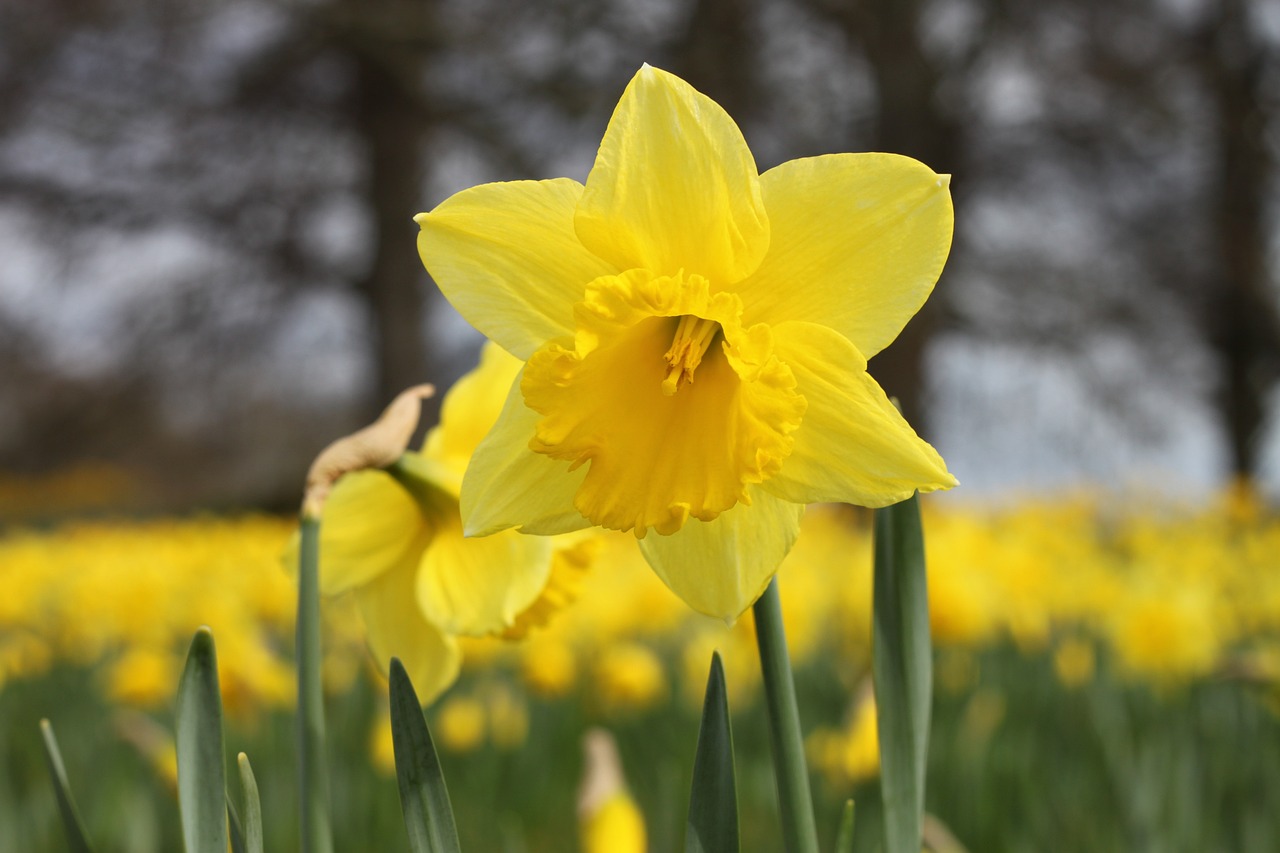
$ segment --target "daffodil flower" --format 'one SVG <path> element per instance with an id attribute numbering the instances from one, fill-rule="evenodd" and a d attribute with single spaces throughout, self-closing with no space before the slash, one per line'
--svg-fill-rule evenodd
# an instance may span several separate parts
<path id="1" fill-rule="evenodd" d="M 461 487 L 461 506 L 467 534 L 482 536 L 513 528 L 540 535 L 594 526 L 634 531 L 646 559 L 671 589 L 698 611 L 734 619 L 762 592 L 795 539 L 804 504 L 827 500 L 882 507 L 912 494 L 956 485 L 940 456 L 914 433 L 866 370 L 867 360 L 891 342 L 932 291 L 949 251 L 953 220 L 947 178 L 908 158 L 887 154 L 838 154 L 790 161 L 760 175 L 739 129 L 721 108 L 679 78 L 646 65 L 633 78 L 614 112 L 585 186 L 569 179 L 488 184 L 461 191 L 418 219 L 421 258 L 448 300 L 480 331 L 525 363 L 495 426 L 476 450 Z"/>
<path id="2" fill-rule="evenodd" d="M 384 672 L 392 655 L 402 659 L 422 701 L 429 702 L 456 680 L 462 658 L 457 636 L 502 633 L 518 627 L 526 613 L 539 613 L 555 559 L 565 556 L 559 542 L 510 532 L 482 539 L 464 539 L 457 495 L 471 451 L 495 421 L 519 362 L 492 345 L 486 348 L 478 368 L 458 381 L 444 398 L 440 424 L 429 432 L 421 452 L 407 451 L 400 461 L 418 487 L 411 491 L 385 470 L 369 469 L 344 475 L 325 502 L 322 516 L 319 579 L 321 592 L 329 597 L 351 592 L 365 621 L 368 645 Z"/>

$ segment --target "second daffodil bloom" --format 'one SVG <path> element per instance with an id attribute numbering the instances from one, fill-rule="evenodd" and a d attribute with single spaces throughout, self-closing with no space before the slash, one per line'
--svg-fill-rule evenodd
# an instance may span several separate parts
<path id="1" fill-rule="evenodd" d="M 430 702 L 456 679 L 462 659 L 457 636 L 503 633 L 525 627 L 525 621 L 544 617 L 541 598 L 560 560 L 571 566 L 582 548 L 573 542 L 522 536 L 512 532 L 482 539 L 464 539 L 457 495 L 469 455 L 496 419 L 519 363 L 492 344 L 484 350 L 479 367 L 458 381 L 444 398 L 440 424 L 429 432 L 421 452 L 407 450 L 399 462 L 417 488 L 410 490 L 388 472 L 374 469 L 351 472 L 339 479 L 323 508 L 319 573 L 320 591 L 330 596 L 352 593 L 365 622 L 369 647 L 384 673 L 393 655 L 401 658 L 422 702 Z"/>
<path id="2" fill-rule="evenodd" d="M 461 191 L 418 219 L 421 258 L 446 297 L 477 329 L 524 362 L 496 425 L 476 451 L 462 484 L 461 506 L 467 534 L 483 536 L 510 528 L 539 535 L 593 526 L 634 531 L 645 558 L 671 589 L 697 610 L 731 620 L 758 598 L 795 539 L 804 504 L 829 500 L 876 507 L 956 484 L 940 456 L 907 425 L 866 370 L 867 360 L 889 344 L 925 301 L 946 261 L 953 231 L 948 179 L 909 158 L 887 154 L 839 154 L 796 160 L 760 174 L 739 129 L 721 107 L 675 76 L 646 65 L 632 79 L 615 110 L 585 186 L 569 179 L 488 184 Z"/>

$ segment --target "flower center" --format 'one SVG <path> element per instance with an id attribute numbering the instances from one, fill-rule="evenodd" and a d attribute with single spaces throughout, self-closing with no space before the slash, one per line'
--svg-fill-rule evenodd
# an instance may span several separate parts
<path id="1" fill-rule="evenodd" d="M 717 321 L 684 314 L 679 320 L 672 343 L 664 356 L 669 368 L 662 384 L 662 393 L 667 396 L 673 396 L 681 386 L 693 383 L 694 373 L 708 349 L 721 333 L 720 325 Z"/>

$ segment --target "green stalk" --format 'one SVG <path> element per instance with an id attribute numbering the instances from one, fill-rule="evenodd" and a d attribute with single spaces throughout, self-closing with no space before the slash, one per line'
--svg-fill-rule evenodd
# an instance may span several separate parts
<path id="1" fill-rule="evenodd" d="M 917 495 L 899 503 L 876 511 L 873 580 L 873 678 L 878 710 L 877 717 L 880 751 L 884 844 L 885 853 L 918 853 L 921 847 L 932 689 L 932 665 L 927 580 L 922 528 Z"/>
<path id="2" fill-rule="evenodd" d="M 301 534 L 296 646 L 298 682 L 299 756 L 299 784 L 301 800 L 301 836 L 303 853 L 333 853 L 329 812 L 329 785 L 324 754 L 324 715 L 321 670 L 320 618 L 318 584 L 319 518 L 304 512 L 301 521 Z"/>
<path id="3" fill-rule="evenodd" d="M 770 742 L 774 763 L 784 841 L 788 853 L 816 853 L 819 849 L 796 696 L 783 624 L 776 577 L 753 606 L 758 647 L 770 724 Z"/>

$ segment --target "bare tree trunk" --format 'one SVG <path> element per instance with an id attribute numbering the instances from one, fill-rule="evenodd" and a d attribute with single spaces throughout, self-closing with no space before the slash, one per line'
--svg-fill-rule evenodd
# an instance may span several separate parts
<path id="1" fill-rule="evenodd" d="M 1208 338 L 1220 361 L 1221 379 L 1218 391 L 1218 411 L 1228 438 L 1233 476 L 1252 478 L 1258 473 L 1258 442 L 1265 415 L 1266 394 L 1275 382 L 1280 354 L 1280 320 L 1270 288 L 1265 227 L 1265 203 L 1273 166 L 1265 138 L 1265 119 L 1261 102 L 1264 48 L 1250 30 L 1245 8 L 1239 0 L 1222 0 L 1218 16 L 1200 36 L 1200 60 L 1216 114 L 1217 162 L 1210 214 L 1216 253 L 1216 272 L 1209 291 L 1207 308 Z"/>
<path id="2" fill-rule="evenodd" d="M 759 55 L 752 28 L 753 0 L 698 0 L 683 37 L 675 46 L 672 69 L 696 88 L 720 104 L 739 124 L 743 124 L 755 113 L 758 100 L 757 82 L 753 73 Z"/>
<path id="3" fill-rule="evenodd" d="M 924 50 L 919 38 L 919 4 L 914 0 L 844 0 L 826 9 L 840 26 L 849 42 L 861 46 L 874 74 L 878 95 L 875 132 L 871 149 L 916 157 L 939 173 L 948 173 L 958 167 L 962 151 L 961 129 L 955 121 L 940 112 L 937 98 L 942 74 Z M 906 418 L 920 431 L 927 433 L 928 419 L 924 397 L 924 358 L 927 346 L 940 323 L 941 303 L 937 297 L 928 301 L 894 342 L 871 361 L 871 372 L 890 395 L 897 398 Z"/>
<path id="4" fill-rule="evenodd" d="M 429 123 L 418 99 L 404 88 L 406 83 L 371 54 L 354 53 L 357 69 L 354 94 L 357 123 L 368 149 L 368 196 L 374 220 L 374 254 L 372 264 L 361 285 L 372 309 L 376 340 L 376 410 L 387 404 L 400 390 L 431 378 L 431 366 L 423 333 L 428 281 L 416 251 L 416 230 L 412 218 L 421 204 L 422 168 L 421 146 Z"/>

